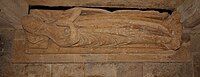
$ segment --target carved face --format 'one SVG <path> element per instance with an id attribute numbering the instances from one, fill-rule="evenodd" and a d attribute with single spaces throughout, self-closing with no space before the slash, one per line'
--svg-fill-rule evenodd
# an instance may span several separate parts
<path id="1" fill-rule="evenodd" d="M 71 30 L 69 26 L 67 26 L 64 31 L 64 35 L 67 37 L 70 37 L 71 33 Z"/>

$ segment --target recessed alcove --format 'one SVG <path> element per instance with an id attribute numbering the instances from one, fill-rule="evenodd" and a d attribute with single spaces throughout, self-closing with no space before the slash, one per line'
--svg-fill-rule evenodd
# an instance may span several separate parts
<path id="1" fill-rule="evenodd" d="M 175 1 L 167 0 L 52 0 L 17 0 L 19 1 L 11 0 L 2 0 L 0 3 L 0 51 L 0 60 L 3 60 L 0 64 L 0 69 L 5 69 L 9 71 L 0 71 L 1 77 L 32 77 L 36 76 L 43 77 L 116 77 L 198 77 L 199 63 L 198 61 L 200 53 L 198 51 L 199 47 L 199 21 L 200 17 L 199 6 L 200 4 L 198 0 L 173 0 Z"/>

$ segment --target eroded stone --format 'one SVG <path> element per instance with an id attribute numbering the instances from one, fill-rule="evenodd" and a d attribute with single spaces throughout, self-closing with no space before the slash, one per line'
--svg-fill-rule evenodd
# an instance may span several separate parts
<path id="1" fill-rule="evenodd" d="M 84 64 L 78 63 L 80 64 L 76 63 L 77 64 L 72 63 L 68 63 L 66 64 L 58 64 L 52 65 L 52 77 L 84 77 Z"/>
<path id="2" fill-rule="evenodd" d="M 200 53 L 198 52 L 194 52 L 193 55 L 193 60 L 194 64 L 193 62 L 194 66 L 194 77 L 199 77 L 200 75 Z"/>
<path id="3" fill-rule="evenodd" d="M 179 63 L 145 63 L 143 69 L 143 77 L 192 77 L 192 70 L 191 66 L 192 66 L 191 64 Z"/>
<path id="4" fill-rule="evenodd" d="M 141 63 L 121 63 L 117 64 L 117 77 L 143 77 L 143 64 Z"/>
<path id="5" fill-rule="evenodd" d="M 50 71 L 51 68 L 49 64 L 17 64 L 13 65 L 14 67 L 14 75 L 12 76 L 19 77 L 51 77 L 51 69 Z"/>
<path id="6" fill-rule="evenodd" d="M 117 69 L 115 64 L 111 63 L 112 64 L 108 63 L 89 63 L 85 65 L 85 77 L 117 77 Z"/>

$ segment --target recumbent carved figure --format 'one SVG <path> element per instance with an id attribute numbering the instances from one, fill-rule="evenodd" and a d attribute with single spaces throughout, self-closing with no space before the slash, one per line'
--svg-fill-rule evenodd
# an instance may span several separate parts
<path id="1" fill-rule="evenodd" d="M 50 41 L 54 42 L 57 45 L 61 47 L 131 47 L 148 48 L 153 47 L 172 50 L 176 50 L 180 47 L 182 26 L 181 27 L 179 15 L 175 12 L 171 15 L 165 12 L 161 13 L 154 11 L 150 11 L 128 10 L 120 10 L 112 12 L 100 9 L 84 8 L 76 7 L 78 8 L 74 8 L 67 10 L 61 10 L 57 11 L 49 10 L 32 10 L 30 14 L 24 17 L 22 21 L 24 30 L 27 32 L 27 37 L 28 41 L 34 45 L 45 40 L 48 40 L 44 43 L 46 44 Z"/>

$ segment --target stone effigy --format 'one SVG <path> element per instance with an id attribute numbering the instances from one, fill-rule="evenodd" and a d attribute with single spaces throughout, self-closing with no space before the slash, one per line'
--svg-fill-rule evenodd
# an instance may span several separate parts
<path id="1" fill-rule="evenodd" d="M 171 15 L 165 12 L 161 13 L 154 11 L 150 11 L 128 10 L 119 10 L 112 12 L 100 9 L 84 8 L 77 7 L 67 10 L 31 10 L 30 14 L 24 17 L 22 21 L 23 27 L 26 32 L 27 42 L 29 46 L 29 49 L 55 49 L 54 45 L 59 48 L 118 48 L 148 48 L 168 50 L 175 50 L 180 47 L 181 39 L 182 27 L 180 21 L 179 15 L 175 12 Z M 54 44 L 53 48 L 49 46 Z M 58 51 L 60 50 L 55 50 Z"/>

